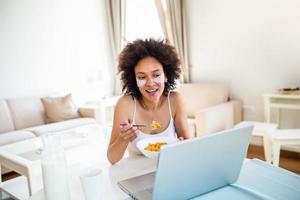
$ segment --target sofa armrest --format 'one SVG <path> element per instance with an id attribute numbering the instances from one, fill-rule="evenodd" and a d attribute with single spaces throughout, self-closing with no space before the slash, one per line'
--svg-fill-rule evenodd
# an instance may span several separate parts
<path id="1" fill-rule="evenodd" d="M 234 111 L 234 125 L 235 125 L 242 121 L 242 102 L 239 100 L 233 100 L 229 102 L 233 103 Z"/>
<path id="2" fill-rule="evenodd" d="M 234 107 L 238 105 L 238 103 L 234 101 L 231 101 L 221 104 L 197 111 L 195 113 L 196 135 L 197 136 L 201 136 L 205 134 L 208 134 L 213 133 L 233 127 L 235 123 L 235 112 L 238 112 L 238 108 L 236 111 Z"/>
<path id="3" fill-rule="evenodd" d="M 97 123 L 102 124 L 105 122 L 105 113 L 104 109 L 101 105 L 97 104 L 98 105 L 86 105 L 82 106 L 79 108 L 79 112 L 82 117 L 88 117 L 96 119 Z"/>

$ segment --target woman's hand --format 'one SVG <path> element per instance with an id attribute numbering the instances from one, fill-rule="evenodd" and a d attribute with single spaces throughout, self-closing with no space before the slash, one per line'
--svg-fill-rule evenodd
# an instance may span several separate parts
<path id="1" fill-rule="evenodd" d="M 128 142 L 132 141 L 136 138 L 139 133 L 139 129 L 137 127 L 133 127 L 132 124 L 128 123 L 127 121 L 123 121 L 120 125 L 120 130 L 119 139 L 123 141 Z"/>

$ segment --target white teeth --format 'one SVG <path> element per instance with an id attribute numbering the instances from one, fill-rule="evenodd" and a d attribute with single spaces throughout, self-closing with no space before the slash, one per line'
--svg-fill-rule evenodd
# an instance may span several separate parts
<path id="1" fill-rule="evenodd" d="M 145 90 L 148 92 L 155 92 L 156 90 L 157 89 L 154 89 L 150 90 Z"/>

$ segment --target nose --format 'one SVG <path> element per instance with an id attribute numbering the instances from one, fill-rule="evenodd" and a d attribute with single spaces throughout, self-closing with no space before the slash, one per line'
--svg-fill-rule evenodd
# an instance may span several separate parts
<path id="1" fill-rule="evenodd" d="M 146 85 L 153 85 L 154 81 L 155 80 L 151 77 L 148 77 L 146 80 Z"/>

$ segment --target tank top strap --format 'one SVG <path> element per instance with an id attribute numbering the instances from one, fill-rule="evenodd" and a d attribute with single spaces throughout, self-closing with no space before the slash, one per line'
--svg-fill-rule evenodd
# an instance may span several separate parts
<path id="1" fill-rule="evenodd" d="M 134 108 L 132 120 L 132 123 L 135 124 L 135 120 L 136 110 L 136 98 L 132 98 L 134 99 Z"/>
<path id="2" fill-rule="evenodd" d="M 168 105 L 169 109 L 170 119 L 173 119 L 171 107 L 170 98 L 170 92 L 172 91 L 169 91 L 168 94 Z"/>

